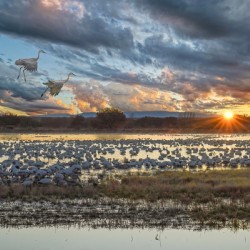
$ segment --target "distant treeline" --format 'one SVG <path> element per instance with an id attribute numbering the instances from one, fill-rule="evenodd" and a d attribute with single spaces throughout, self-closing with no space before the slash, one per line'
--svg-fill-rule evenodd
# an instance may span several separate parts
<path id="1" fill-rule="evenodd" d="M 80 130 L 84 131 L 105 130 L 111 131 L 118 130 L 131 131 L 135 130 L 166 131 L 180 132 L 184 131 L 189 132 L 250 132 L 250 117 L 237 115 L 231 120 L 227 120 L 223 117 L 210 117 L 204 118 L 192 116 L 183 116 L 178 118 L 174 117 L 158 118 L 153 117 L 135 118 L 126 118 L 123 112 L 116 109 L 107 108 L 97 113 L 96 118 L 85 118 L 79 115 L 68 117 L 39 117 L 19 116 L 11 114 L 6 114 L 0 115 L 0 130 L 3 131 L 19 130 L 24 131 L 56 130 L 60 131 L 69 130 Z"/>

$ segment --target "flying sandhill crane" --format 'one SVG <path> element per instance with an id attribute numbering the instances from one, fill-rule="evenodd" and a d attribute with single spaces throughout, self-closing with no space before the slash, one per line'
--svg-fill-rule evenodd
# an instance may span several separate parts
<path id="1" fill-rule="evenodd" d="M 37 58 L 20 59 L 16 60 L 15 64 L 19 66 L 21 66 L 19 72 L 17 79 L 19 79 L 21 70 L 23 69 L 23 73 L 25 82 L 26 82 L 25 71 L 26 70 L 33 72 L 33 71 L 37 71 L 38 63 L 37 65 L 38 61 L 39 57 L 40 57 L 40 53 L 46 53 L 45 51 L 41 50 L 39 50 Z"/>
<path id="2" fill-rule="evenodd" d="M 76 76 L 75 74 L 71 73 L 69 73 L 67 79 L 65 80 L 50 80 L 47 82 L 42 84 L 49 86 L 48 87 L 42 94 L 41 97 L 46 93 L 46 91 L 50 89 L 50 95 L 54 96 L 58 95 L 62 88 L 65 83 L 68 82 L 69 79 L 71 75 Z"/>

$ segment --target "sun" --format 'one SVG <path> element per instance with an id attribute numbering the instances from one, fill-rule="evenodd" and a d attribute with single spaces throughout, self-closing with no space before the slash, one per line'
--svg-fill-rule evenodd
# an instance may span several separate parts
<path id="1" fill-rule="evenodd" d="M 228 120 L 231 120 L 234 116 L 233 112 L 231 111 L 226 111 L 224 114 L 224 118 Z"/>

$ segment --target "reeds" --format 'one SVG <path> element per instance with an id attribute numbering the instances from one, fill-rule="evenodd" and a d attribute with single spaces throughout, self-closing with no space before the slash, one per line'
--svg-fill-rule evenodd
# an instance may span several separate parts
<path id="1" fill-rule="evenodd" d="M 230 227 L 235 229 L 242 228 L 249 228 L 250 222 L 250 169 L 201 172 L 196 173 L 175 171 L 158 173 L 152 176 L 148 174 L 119 176 L 112 178 L 103 179 L 102 183 L 97 185 L 90 184 L 83 186 L 68 186 L 64 187 L 53 185 L 35 185 L 31 187 L 25 187 L 20 184 L 15 184 L 8 186 L 0 185 L 0 197 L 5 205 L 0 205 L 0 225 L 42 225 L 45 220 L 47 224 L 60 223 L 64 224 L 84 222 L 108 221 L 112 224 L 114 219 L 119 225 L 120 221 L 129 221 L 128 225 L 173 227 L 173 225 L 182 226 L 188 226 L 202 228 L 217 228 Z M 30 208 L 29 214 L 25 209 L 20 215 L 22 208 L 22 203 Z M 8 203 L 13 205 L 9 210 Z M 15 208 L 18 203 L 19 209 Z M 100 215 L 101 208 L 104 208 Z M 13 215 L 14 211 L 18 212 Z"/>
<path id="2" fill-rule="evenodd" d="M 197 173 L 175 171 L 160 173 L 152 176 L 148 175 L 138 176 L 126 176 L 122 177 L 121 184 L 114 181 L 115 180 L 106 182 L 101 187 L 106 196 L 112 197 L 136 199 L 144 199 L 150 201 L 155 201 L 161 199 L 172 199 L 187 203 L 194 203 L 192 202 L 204 203 L 211 202 L 219 198 L 228 198 L 234 200 L 240 200 L 247 203 L 250 203 L 250 169 L 243 169 L 241 170 L 231 170 L 221 171 L 217 170 L 206 172 L 195 172 Z"/>
<path id="3" fill-rule="evenodd" d="M 85 187 L 77 186 L 69 186 L 65 187 L 53 185 L 48 185 L 44 186 L 40 185 L 34 185 L 31 187 L 26 187 L 21 184 L 16 184 L 9 186 L 0 186 L 0 198 L 3 199 L 12 199 L 10 200 L 20 199 L 24 201 L 30 200 L 31 201 L 45 200 L 62 199 L 66 198 L 71 199 L 90 197 L 93 198 L 97 197 L 99 191 L 96 191 L 96 187 L 92 186 L 83 186 Z"/>
<path id="4" fill-rule="evenodd" d="M 29 197 L 35 199 L 38 197 L 77 198 L 91 198 L 103 196 L 114 198 L 123 198 L 135 200 L 138 199 L 143 199 L 147 201 L 155 201 L 163 199 L 172 199 L 187 204 L 196 202 L 203 203 L 213 202 L 219 198 L 225 198 L 233 200 L 239 200 L 245 203 L 250 203 L 250 169 L 243 169 L 239 170 L 231 170 L 221 171 L 217 170 L 206 172 L 197 172 L 193 173 L 185 171 L 175 171 L 163 172 L 152 175 L 148 174 L 140 175 L 135 175 L 131 174 L 124 176 L 118 176 L 119 181 L 114 178 L 104 179 L 101 184 L 95 186 L 90 184 L 82 186 L 68 186 L 64 187 L 53 185 L 35 185 L 31 187 L 25 187 L 20 184 L 15 184 L 8 186 L 0 185 L 0 198 L 4 199 L 9 198 L 20 198 Z"/>

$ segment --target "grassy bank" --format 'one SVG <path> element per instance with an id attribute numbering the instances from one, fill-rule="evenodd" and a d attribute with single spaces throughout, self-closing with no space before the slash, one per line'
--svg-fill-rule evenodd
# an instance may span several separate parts
<path id="1" fill-rule="evenodd" d="M 13 208 L 0 208 L 1 213 L 10 213 L 8 219 L 3 219 L 7 216 L 2 216 L 2 224 L 11 225 L 16 223 L 19 213 L 13 217 L 12 210 L 15 211 L 15 200 L 31 206 L 26 205 L 33 211 L 26 215 L 25 208 L 21 216 L 26 218 L 26 222 L 19 221 L 21 224 L 30 223 L 31 214 L 34 218 L 34 221 L 45 218 L 54 218 L 55 209 L 51 212 L 46 206 L 37 214 L 37 208 L 32 209 L 34 202 L 37 202 L 40 210 L 41 204 L 48 202 L 56 205 L 58 210 L 58 214 L 54 221 L 57 221 L 60 216 L 62 203 L 70 210 L 72 202 L 77 204 L 77 213 L 72 217 L 67 218 L 73 223 L 77 223 L 78 214 L 82 213 L 81 218 L 84 222 L 87 218 L 101 218 L 105 221 L 114 217 L 126 220 L 137 221 L 140 214 L 144 215 L 138 219 L 143 220 L 143 218 L 150 218 L 151 225 L 171 226 L 167 223 L 173 219 L 176 225 L 181 226 L 190 225 L 194 224 L 201 228 L 215 228 L 230 227 L 235 229 L 240 228 L 249 228 L 250 224 L 250 169 L 242 170 L 213 171 L 192 173 L 188 172 L 170 172 L 158 173 L 154 175 L 137 175 L 117 176 L 113 178 L 104 179 L 102 183 L 98 185 L 92 185 L 59 187 L 54 185 L 44 186 L 37 185 L 27 188 L 20 185 L 0 186 L 0 198 L 4 204 L 13 203 Z M 100 216 L 99 210 L 95 211 L 95 203 L 102 207 L 108 206 Z M 79 206 L 79 202 L 84 204 L 84 206 Z M 90 214 L 85 214 L 87 208 Z M 61 218 L 65 218 L 64 213 Z M 183 222 L 181 218 L 186 218 Z M 117 206 L 119 210 L 117 215 Z M 13 218 L 15 222 L 11 222 Z"/>
<path id="2" fill-rule="evenodd" d="M 170 199 L 177 200 L 184 203 L 194 203 L 192 202 L 205 203 L 214 201 L 220 198 L 226 198 L 234 200 L 240 200 L 246 203 L 250 203 L 250 169 L 245 169 L 243 170 L 235 170 L 200 172 L 193 173 L 189 172 L 180 172 L 174 171 L 161 173 L 153 176 L 146 175 L 142 176 L 127 176 L 122 178 L 121 183 L 114 180 L 109 180 L 102 185 L 102 190 L 107 196 L 121 198 L 140 199 L 144 199 L 148 201 L 155 201 L 161 199 Z"/>
<path id="3" fill-rule="evenodd" d="M 53 185 L 35 185 L 31 187 L 25 187 L 20 184 L 13 184 L 9 186 L 0 185 L 0 198 L 4 199 L 11 198 L 23 198 L 27 197 L 36 199 L 42 197 L 46 199 L 50 197 L 61 198 L 94 198 L 106 196 L 112 198 L 122 198 L 135 200 L 138 199 L 143 199 L 147 201 L 152 202 L 163 199 L 172 199 L 186 204 L 193 203 L 204 203 L 216 201 L 220 198 L 229 199 L 233 201 L 240 201 L 247 204 L 250 203 L 250 169 L 243 169 L 239 170 L 226 170 L 222 171 L 216 170 L 205 172 L 197 172 L 193 173 L 184 171 L 175 171 L 163 172 L 152 175 L 148 174 L 140 175 L 135 175 L 131 174 L 120 176 L 111 177 L 103 180 L 101 184 L 97 185 L 92 184 L 80 186 L 71 186 L 61 187 Z"/>

